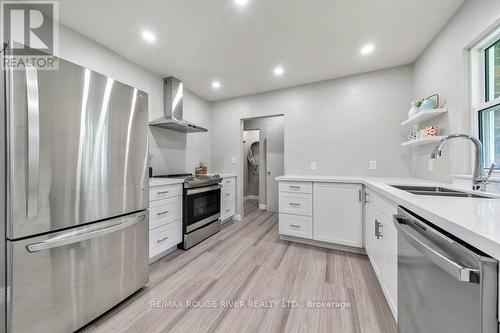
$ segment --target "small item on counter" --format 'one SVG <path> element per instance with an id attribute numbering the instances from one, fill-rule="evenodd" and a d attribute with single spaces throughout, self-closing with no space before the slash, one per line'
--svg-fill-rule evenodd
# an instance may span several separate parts
<path id="1" fill-rule="evenodd" d="M 199 176 L 203 175 L 203 168 L 201 167 L 195 167 L 195 176 Z"/>
<path id="2" fill-rule="evenodd" d="M 204 168 L 203 169 L 203 174 L 205 174 L 205 176 L 208 172 L 208 162 L 200 162 L 200 167 Z"/>
<path id="3" fill-rule="evenodd" d="M 208 171 L 208 163 L 206 162 L 200 162 L 199 166 L 195 168 L 195 175 L 198 176 L 207 175 Z"/>

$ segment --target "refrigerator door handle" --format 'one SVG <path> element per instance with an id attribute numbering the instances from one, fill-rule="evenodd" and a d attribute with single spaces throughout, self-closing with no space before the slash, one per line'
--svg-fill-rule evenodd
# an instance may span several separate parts
<path id="1" fill-rule="evenodd" d="M 79 230 L 77 234 L 73 231 L 61 235 L 42 242 L 39 242 L 27 245 L 27 250 L 32 253 L 59 247 L 75 243 L 94 238 L 114 232 L 128 228 L 145 220 L 146 216 L 144 213 L 130 218 L 126 218 L 120 223 L 109 226 L 96 230 L 91 226 Z"/>
<path id="2" fill-rule="evenodd" d="M 39 194 L 39 176 L 40 171 L 39 166 L 40 135 L 39 112 L 39 94 L 37 68 L 31 66 L 26 66 L 27 110 L 27 172 L 26 176 L 27 210 L 27 219 L 38 216 Z"/>

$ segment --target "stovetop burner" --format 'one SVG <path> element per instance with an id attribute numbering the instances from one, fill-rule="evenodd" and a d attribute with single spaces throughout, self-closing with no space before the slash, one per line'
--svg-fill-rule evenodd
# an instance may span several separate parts
<path id="1" fill-rule="evenodd" d="M 155 178 L 184 178 L 184 188 L 190 188 L 206 186 L 218 184 L 222 181 L 221 177 L 217 174 L 212 175 L 208 175 L 194 176 L 191 173 L 179 174 L 157 175 L 153 176 Z"/>

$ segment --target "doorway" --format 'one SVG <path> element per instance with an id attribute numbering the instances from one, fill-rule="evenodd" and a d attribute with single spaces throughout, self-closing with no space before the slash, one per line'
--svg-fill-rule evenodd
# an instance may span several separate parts
<path id="1" fill-rule="evenodd" d="M 260 117 L 243 119 L 242 134 L 243 141 L 242 152 L 243 154 L 242 161 L 243 186 L 242 215 L 248 215 L 258 210 L 266 210 L 274 212 L 278 212 L 278 183 L 275 178 L 284 174 L 284 115 L 275 115 L 277 116 Z"/>

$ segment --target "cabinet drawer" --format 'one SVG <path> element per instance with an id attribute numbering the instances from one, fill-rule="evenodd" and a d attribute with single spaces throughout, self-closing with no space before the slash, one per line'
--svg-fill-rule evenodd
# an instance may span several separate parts
<path id="1" fill-rule="evenodd" d="M 223 188 L 221 192 L 221 202 L 225 203 L 226 202 L 234 202 L 235 200 L 235 193 L 234 189 L 227 189 Z"/>
<path id="2" fill-rule="evenodd" d="M 233 201 L 231 202 L 227 202 L 222 205 L 221 210 L 221 216 L 220 218 L 222 221 L 226 219 L 235 215 L 235 202 Z"/>
<path id="3" fill-rule="evenodd" d="M 150 188 L 150 201 L 156 201 L 156 200 L 168 198 L 178 196 L 182 196 L 182 184 L 174 184 L 176 185 L 171 185 L 154 187 Z"/>
<path id="4" fill-rule="evenodd" d="M 299 237 L 303 238 L 312 239 L 312 217 L 306 216 L 295 215 L 279 213 L 279 233 L 285 235 Z"/>
<path id="5" fill-rule="evenodd" d="M 307 193 L 312 193 L 312 182 L 280 182 L 279 185 L 279 191 L 282 192 L 288 192 Z"/>
<path id="6" fill-rule="evenodd" d="M 235 188 L 236 183 L 235 178 L 236 177 L 228 177 L 230 178 L 225 178 L 222 180 L 222 184 L 223 188 Z"/>
<path id="7" fill-rule="evenodd" d="M 182 219 L 182 197 L 174 197 L 172 198 L 164 199 L 152 202 L 150 209 L 150 220 L 149 229 L 152 230 L 156 228 L 172 222 L 178 220 Z"/>
<path id="8" fill-rule="evenodd" d="M 312 216 L 312 194 L 298 193 L 291 193 L 279 192 L 279 212 L 282 213 L 301 215 L 308 216 Z"/>
<path id="9" fill-rule="evenodd" d="M 182 221 L 180 220 L 174 223 L 163 226 L 150 231 L 149 244 L 149 257 L 151 258 L 157 255 L 182 242 Z"/>

